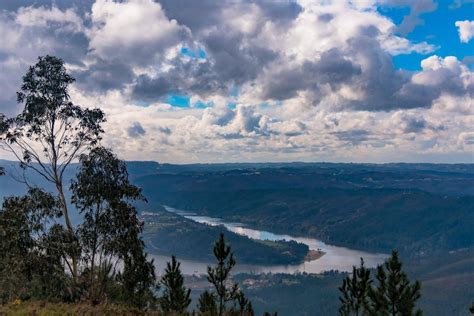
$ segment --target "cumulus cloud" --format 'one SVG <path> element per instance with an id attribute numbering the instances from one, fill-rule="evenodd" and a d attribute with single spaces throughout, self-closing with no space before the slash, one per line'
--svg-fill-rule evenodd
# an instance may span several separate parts
<path id="1" fill-rule="evenodd" d="M 464 133 L 460 133 L 458 139 L 459 143 L 463 146 L 464 145 L 474 145 L 474 132 L 462 132 Z"/>
<path id="2" fill-rule="evenodd" d="M 73 9 L 61 10 L 54 6 L 50 7 L 20 7 L 16 12 L 0 11 L 0 54 L 0 83 L 2 90 L 0 97 L 0 112 L 10 115 L 18 111 L 19 107 L 16 103 L 16 92 L 20 86 L 22 77 L 30 65 L 34 63 L 39 55 L 54 54 L 62 57 L 71 62 L 79 63 L 87 51 L 87 42 L 84 35 L 80 31 L 82 27 L 82 23 L 79 17 Z"/>
<path id="3" fill-rule="evenodd" d="M 103 58 L 118 58 L 128 60 L 133 63 L 137 63 L 142 64 L 151 60 L 158 54 L 179 42 L 180 32 L 184 31 L 175 20 L 169 20 L 162 9 L 160 4 L 150 0 L 133 0 L 125 2 L 116 2 L 109 0 L 97 0 L 92 7 L 90 16 L 91 18 L 92 27 L 88 29 L 86 33 L 90 41 L 89 46 L 92 51 Z"/>
<path id="4" fill-rule="evenodd" d="M 408 113 L 401 111 L 397 111 L 390 117 L 394 127 L 401 133 L 415 133 L 417 134 L 425 132 L 426 130 L 437 131 L 442 131 L 445 127 L 442 125 L 436 125 L 432 123 L 427 121 L 422 115 L 418 114 Z"/>
<path id="5" fill-rule="evenodd" d="M 62 30 L 67 31 L 79 32 L 83 30 L 83 21 L 77 14 L 74 9 L 70 8 L 63 11 L 58 8 L 59 7 L 54 6 L 50 8 L 42 7 L 34 8 L 36 7 L 23 7 L 18 10 L 15 20 L 19 25 L 31 27 L 35 26 L 46 27 L 55 23 L 62 24 L 62 28 L 57 29 L 60 31 Z"/>
<path id="6" fill-rule="evenodd" d="M 411 80 L 414 85 L 423 86 L 426 90 L 433 91 L 438 91 L 437 97 L 438 96 L 443 93 L 460 96 L 466 94 L 471 96 L 474 92 L 474 79 L 473 74 L 465 64 L 461 63 L 455 56 L 448 56 L 444 58 L 435 55 L 421 61 L 422 71 L 414 75 Z"/>
<path id="7" fill-rule="evenodd" d="M 325 98 L 340 99 L 339 104 L 355 108 L 389 109 L 395 107 L 409 107 L 426 106 L 426 104 L 413 102 L 407 105 L 396 102 L 377 102 L 387 99 L 386 95 L 361 102 L 352 103 L 347 97 L 358 99 L 373 95 L 375 91 L 367 91 L 372 87 L 371 83 L 361 84 L 356 91 L 348 86 L 348 82 L 363 82 L 377 75 L 369 73 L 381 70 L 379 60 L 366 57 L 371 54 L 385 60 L 384 73 L 388 75 L 388 82 L 398 83 L 403 80 L 396 72 L 391 62 L 391 55 L 411 52 L 428 53 L 436 48 L 428 43 L 413 43 L 394 34 L 392 22 L 375 12 L 343 3 L 333 4 L 320 4 L 302 1 L 298 4 L 282 3 L 267 5 L 260 2 L 233 2 L 222 6 L 206 2 L 178 11 L 178 5 L 165 1 L 163 6 L 168 14 L 180 24 L 191 28 L 194 38 L 194 44 L 202 47 L 206 53 L 206 60 L 195 60 L 177 56 L 167 63 L 166 70 L 141 75 L 136 81 L 133 90 L 134 96 L 149 100 L 158 100 L 169 93 L 181 93 L 185 91 L 205 97 L 214 94 L 224 95 L 235 85 L 242 86 L 243 97 L 252 102 L 266 102 L 270 100 L 286 100 L 302 94 L 309 97 L 306 103 L 315 105 Z M 200 11 L 210 18 L 200 22 L 194 18 Z M 394 86 L 388 90 L 389 96 L 396 92 L 400 87 Z M 193 9 L 194 15 L 185 13 Z"/>
<path id="8" fill-rule="evenodd" d="M 332 134 L 336 136 L 339 140 L 353 144 L 358 144 L 365 141 L 369 139 L 370 133 L 366 130 L 360 129 L 356 129 L 354 130 L 350 130 L 333 132 Z"/>
<path id="9" fill-rule="evenodd" d="M 139 122 L 134 122 L 127 130 L 129 136 L 133 138 L 136 138 L 145 135 L 146 131 L 145 130 Z"/>
<path id="10" fill-rule="evenodd" d="M 473 75 L 467 59 L 460 61 L 456 57 L 431 55 L 439 48 L 430 42 L 413 42 L 404 36 L 424 21 L 419 17 L 437 7 L 432 1 L 339 1 L 333 2 L 305 0 L 291 1 L 224 1 L 143 0 L 113 1 L 109 0 L 61 1 L 54 4 L 41 0 L 30 2 L 0 2 L 0 9 L 0 79 L 0 111 L 10 115 L 19 111 L 14 95 L 28 66 L 34 63 L 38 55 L 51 54 L 61 56 L 77 80 L 72 93 L 74 102 L 88 106 L 100 106 L 107 114 L 105 142 L 127 159 L 136 159 L 136 152 L 143 158 L 178 162 L 232 160 L 334 160 L 395 159 L 404 153 L 438 153 L 463 152 L 473 147 L 469 130 L 474 124 L 474 111 L 472 107 Z M 411 53 L 424 55 L 420 71 L 407 71 L 394 66 L 392 56 Z M 409 7 L 410 12 L 398 26 L 378 10 L 378 5 Z M 177 108 L 165 102 L 171 94 L 187 95 L 193 108 Z"/>
<path id="11" fill-rule="evenodd" d="M 459 37 L 460 37 L 460 41 L 464 43 L 468 43 L 474 36 L 474 21 L 465 20 L 463 21 L 457 21 L 456 20 L 455 25 L 458 29 Z"/>

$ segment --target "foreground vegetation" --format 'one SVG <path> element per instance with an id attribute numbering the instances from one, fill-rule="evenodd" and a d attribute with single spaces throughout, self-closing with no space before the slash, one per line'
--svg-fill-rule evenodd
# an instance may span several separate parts
<path id="1" fill-rule="evenodd" d="M 18 94 L 18 102 L 24 105 L 23 111 L 15 117 L 10 118 L 0 115 L 0 142 L 19 160 L 21 168 L 32 170 L 54 186 L 56 192 L 52 193 L 38 187 L 30 186 L 26 177 L 23 182 L 29 187 L 27 195 L 6 198 L 0 212 L 0 305 L 24 301 L 46 301 L 68 303 L 87 303 L 93 306 L 100 306 L 106 303 L 137 308 L 141 310 L 161 310 L 165 312 L 185 312 L 190 303 L 189 292 L 184 286 L 179 264 L 173 256 L 162 279 L 157 281 L 153 261 L 148 259 L 142 238 L 143 222 L 139 217 L 134 202 L 146 200 L 139 188 L 130 183 L 126 165 L 110 150 L 100 146 L 103 131 L 101 125 L 105 120 L 105 114 L 99 109 L 87 109 L 73 104 L 69 98 L 68 87 L 74 80 L 66 71 L 62 60 L 51 56 L 38 58 L 38 63 L 30 68 L 23 78 L 23 84 Z M 213 249 L 218 265 L 209 268 L 208 279 L 215 289 L 200 298 L 199 312 L 223 315 L 226 311 L 253 314 L 251 305 L 235 282 L 229 286 L 229 274 L 236 262 L 222 235 Z M 78 169 L 69 187 L 71 194 L 69 200 L 65 192 L 64 173 L 73 159 L 79 159 Z M 70 216 L 71 205 L 82 214 L 82 220 L 77 226 L 73 225 Z M 160 283 L 163 288 L 161 297 L 156 297 Z"/>
<path id="2" fill-rule="evenodd" d="M 10 316 L 24 316 L 28 315 L 43 316 L 83 315 L 101 315 L 144 316 L 156 316 L 163 315 L 163 313 L 159 312 L 144 311 L 139 309 L 120 305 L 110 304 L 92 305 L 85 303 L 55 303 L 44 301 L 28 301 L 24 302 L 19 300 L 6 305 L 0 305 L 0 314 L 4 314 Z"/>
<path id="3" fill-rule="evenodd" d="M 38 63 L 28 70 L 18 95 L 18 102 L 24 105 L 23 111 L 15 117 L 7 118 L 0 116 L 0 141 L 19 160 L 21 168 L 34 171 L 54 186 L 56 192 L 52 193 L 41 188 L 29 185 L 28 178 L 23 180 L 29 188 L 27 195 L 16 197 L 10 197 L 5 200 L 0 215 L 0 302 L 5 303 L 17 299 L 45 299 L 66 302 L 88 301 L 96 305 L 108 299 L 139 308 L 144 308 L 154 304 L 155 275 L 153 262 L 147 259 L 141 235 L 143 225 L 132 202 L 144 199 L 140 189 L 130 183 L 125 163 L 120 160 L 109 150 L 100 146 L 103 130 L 101 125 L 105 120 L 105 114 L 99 109 L 88 109 L 72 104 L 69 98 L 68 87 L 74 80 L 66 71 L 62 60 L 51 56 L 38 58 Z M 70 185 L 71 196 L 69 201 L 65 194 L 64 171 L 74 159 L 79 159 L 80 163 L 75 177 Z M 70 219 L 71 205 L 80 211 L 83 219 L 75 228 Z"/>

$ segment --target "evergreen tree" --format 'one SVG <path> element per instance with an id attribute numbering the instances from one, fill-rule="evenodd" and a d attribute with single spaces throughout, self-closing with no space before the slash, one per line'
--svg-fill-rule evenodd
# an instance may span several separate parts
<path id="1" fill-rule="evenodd" d="M 236 295 L 236 299 L 235 299 L 238 306 L 238 314 L 241 316 L 253 316 L 254 314 L 253 308 L 251 302 L 247 299 L 242 291 L 239 291 Z"/>
<path id="2" fill-rule="evenodd" d="M 474 314 L 474 302 L 473 302 L 470 307 L 469 309 L 471 314 Z"/>
<path id="3" fill-rule="evenodd" d="M 197 306 L 200 313 L 201 313 L 208 316 L 213 316 L 217 315 L 217 306 L 214 295 L 208 291 L 206 290 L 200 295 Z"/>
<path id="4" fill-rule="evenodd" d="M 84 222 L 78 227 L 78 235 L 82 249 L 84 266 L 88 267 L 85 276 L 88 292 L 88 298 L 94 303 L 100 302 L 105 296 L 108 281 L 115 277 L 115 270 L 111 268 L 118 260 L 123 262 L 124 266 L 121 281 L 124 290 L 127 294 L 122 297 L 135 305 L 142 305 L 140 295 L 155 284 L 154 265 L 147 261 L 143 242 L 140 235 L 144 225 L 138 218 L 136 208 L 131 203 L 138 200 L 144 200 L 140 189 L 130 183 L 125 163 L 117 158 L 110 150 L 102 147 L 96 147 L 87 155 L 82 155 L 80 159 L 80 165 L 77 177 L 71 184 L 72 200 L 84 217 Z"/>
<path id="5" fill-rule="evenodd" d="M 421 315 L 421 310 L 415 308 L 416 301 L 421 297 L 421 285 L 418 280 L 412 285 L 407 276 L 402 270 L 402 264 L 396 251 L 392 251 L 391 257 L 382 265 L 377 268 L 376 278 L 378 281 L 378 287 L 369 289 L 369 295 L 371 302 L 369 309 L 370 315 L 390 315 L 394 316 L 398 315 L 402 316 Z"/>
<path id="6" fill-rule="evenodd" d="M 230 272 L 236 263 L 230 248 L 225 242 L 223 233 L 221 233 L 219 238 L 216 242 L 213 251 L 214 255 L 217 260 L 217 265 L 214 267 L 208 267 L 208 280 L 214 287 L 217 299 L 218 311 L 218 315 L 222 316 L 225 311 L 227 302 L 235 299 L 236 295 L 238 292 L 238 285 L 229 281 Z"/>
<path id="7" fill-rule="evenodd" d="M 61 212 L 58 199 L 48 193 L 36 188 L 31 188 L 26 196 L 18 197 L 12 197 L 5 199 L 0 214 L 0 303 L 5 303 L 15 298 L 33 298 L 37 299 L 54 298 L 64 298 L 64 293 L 68 291 L 65 287 L 66 281 L 61 257 L 48 249 L 48 239 L 54 235 L 55 226 L 49 227 L 50 222 L 61 216 Z"/>
<path id="8" fill-rule="evenodd" d="M 187 308 L 191 303 L 190 294 L 190 289 L 184 288 L 184 279 L 180 269 L 180 262 L 177 261 L 175 256 L 172 256 L 172 262 L 167 262 L 167 266 L 164 274 L 161 280 L 161 284 L 163 284 L 165 288 L 163 295 L 160 299 L 160 305 L 163 311 L 168 312 L 172 312 L 181 313 L 185 312 Z"/>
<path id="9" fill-rule="evenodd" d="M 339 310 L 339 314 L 344 316 L 349 315 L 362 315 L 368 308 L 368 293 L 372 282 L 370 279 L 370 271 L 364 267 L 364 262 L 361 257 L 361 263 L 359 268 L 354 266 L 353 269 L 352 275 L 345 278 L 342 285 L 339 289 L 341 293 L 340 302 L 341 300 L 341 306 Z"/>
<path id="10" fill-rule="evenodd" d="M 140 241 L 139 245 L 132 246 L 130 253 L 126 253 L 123 259 L 124 266 L 123 271 L 118 274 L 117 279 L 121 285 L 121 300 L 128 305 L 135 306 L 142 309 L 144 308 L 151 309 L 155 308 L 157 301 L 154 291 L 156 288 L 156 279 L 153 260 L 148 260 L 147 255 L 144 251 L 144 244 Z"/>
<path id="11" fill-rule="evenodd" d="M 74 82 L 74 78 L 67 73 L 63 60 L 53 56 L 39 57 L 35 65 L 30 67 L 23 79 L 23 83 L 20 90 L 17 94 L 17 101 L 24 104 L 24 110 L 15 117 L 6 119 L 4 115 L 0 115 L 0 141 L 4 148 L 8 149 L 19 160 L 21 168 L 28 168 L 35 171 L 45 179 L 53 184 L 56 189 L 60 203 L 66 230 L 70 236 L 67 240 L 75 243 L 74 228 L 71 222 L 63 186 L 64 173 L 69 164 L 76 159 L 83 153 L 88 151 L 100 141 L 102 132 L 101 123 L 105 121 L 104 114 L 100 109 L 85 109 L 73 104 L 70 99 L 68 86 Z M 78 278 L 78 258 L 70 252 L 67 265 L 74 280 Z M 76 249 L 78 248 L 69 246 L 63 249 Z"/>

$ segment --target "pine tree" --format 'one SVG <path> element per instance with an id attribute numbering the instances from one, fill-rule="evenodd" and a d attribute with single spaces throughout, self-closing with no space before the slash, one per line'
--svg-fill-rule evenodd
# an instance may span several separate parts
<path id="1" fill-rule="evenodd" d="M 217 315 L 217 305 L 215 301 L 215 298 L 213 294 L 206 290 L 200 295 L 197 306 L 200 313 L 205 314 L 203 315 L 213 316 Z"/>
<path id="2" fill-rule="evenodd" d="M 254 314 L 253 308 L 251 302 L 247 299 L 242 291 L 239 291 L 236 295 L 236 302 L 238 306 L 238 312 L 240 316 L 253 316 Z"/>
<path id="3" fill-rule="evenodd" d="M 253 316 L 254 316 L 255 313 L 254 312 L 253 307 L 251 302 L 249 301 L 247 305 L 245 310 L 246 314 L 246 315 Z"/>
<path id="4" fill-rule="evenodd" d="M 218 241 L 216 241 L 213 252 L 217 260 L 217 265 L 214 267 L 208 267 L 208 281 L 214 285 L 215 290 L 218 302 L 218 315 L 222 316 L 225 311 L 225 306 L 228 301 L 234 300 L 238 291 L 238 285 L 228 281 L 231 269 L 235 266 L 236 262 L 231 252 L 231 248 L 225 242 L 223 233 L 221 233 Z"/>
<path id="5" fill-rule="evenodd" d="M 83 266 L 88 267 L 85 273 L 88 297 L 93 303 L 98 303 L 107 296 L 105 292 L 108 281 L 116 276 L 115 269 L 111 269 L 111 264 L 119 259 L 124 265 L 120 282 L 123 286 L 124 300 L 136 306 L 144 305 L 144 293 L 150 294 L 155 282 L 155 275 L 153 263 L 147 259 L 141 234 L 143 229 L 143 224 L 140 220 L 133 202 L 145 200 L 139 188 L 130 183 L 125 162 L 121 161 L 111 150 L 101 147 L 95 147 L 89 154 L 81 156 L 79 169 L 76 178 L 71 183 L 72 201 L 85 219 L 78 227 L 77 232 L 82 250 L 82 258 Z"/>
<path id="6" fill-rule="evenodd" d="M 187 308 L 191 302 L 190 295 L 190 289 L 184 288 L 184 279 L 180 269 L 180 262 L 177 261 L 175 256 L 172 256 L 172 262 L 167 262 L 167 266 L 165 270 L 165 273 L 161 280 L 161 284 L 163 284 L 165 288 L 163 295 L 160 299 L 160 305 L 163 311 L 168 312 L 172 312 L 181 313 L 185 312 Z"/>
<path id="7" fill-rule="evenodd" d="M 361 263 L 359 268 L 354 266 L 353 269 L 352 275 L 345 278 L 342 285 L 339 289 L 341 293 L 340 302 L 341 300 L 341 306 L 339 310 L 339 315 L 361 315 L 368 309 L 368 293 L 372 282 L 370 279 L 370 271 L 364 267 L 364 262 L 361 257 Z"/>
<path id="8" fill-rule="evenodd" d="M 371 304 L 369 311 L 371 315 L 390 315 L 394 316 L 398 315 L 403 316 L 422 315 L 421 310 L 415 308 L 416 301 L 421 297 L 421 285 L 419 281 L 411 284 L 407 276 L 402 270 L 402 264 L 396 251 L 392 251 L 391 257 L 382 265 L 377 268 L 376 278 L 378 281 L 378 287 L 369 289 L 369 296 L 371 300 Z"/>

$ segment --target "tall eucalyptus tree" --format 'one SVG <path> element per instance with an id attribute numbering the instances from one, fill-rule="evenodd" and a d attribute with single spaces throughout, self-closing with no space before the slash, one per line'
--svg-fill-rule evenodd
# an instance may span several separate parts
<path id="1" fill-rule="evenodd" d="M 30 67 L 23 79 L 23 83 L 17 95 L 17 101 L 24 105 L 22 112 L 15 117 L 7 118 L 3 115 L 0 116 L 0 142 L 3 148 L 9 151 L 17 158 L 22 168 L 33 170 L 55 186 L 60 202 L 66 230 L 70 236 L 70 240 L 74 240 L 74 228 L 71 222 L 64 190 L 64 174 L 69 164 L 81 155 L 91 150 L 101 139 L 103 131 L 101 125 L 105 120 L 104 113 L 99 109 L 87 109 L 74 104 L 70 101 L 69 86 L 76 80 L 67 73 L 63 60 L 55 56 L 39 57 L 37 63 Z M 76 280 L 78 275 L 78 264 L 76 254 L 70 252 L 71 270 L 72 277 Z"/>

